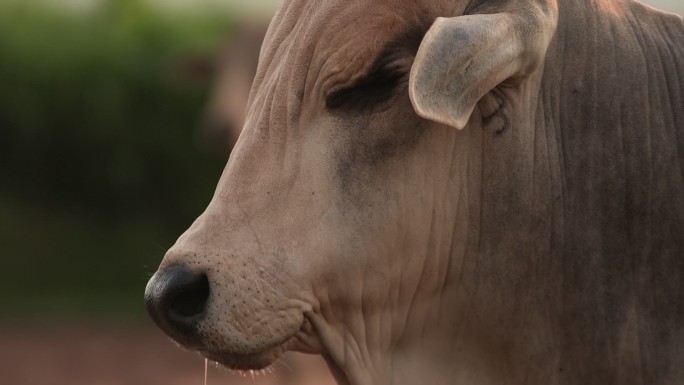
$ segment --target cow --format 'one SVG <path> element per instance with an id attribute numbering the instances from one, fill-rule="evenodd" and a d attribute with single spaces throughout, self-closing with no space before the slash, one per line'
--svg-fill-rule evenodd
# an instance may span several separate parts
<path id="1" fill-rule="evenodd" d="M 255 74 L 262 41 L 268 26 L 259 21 L 255 21 L 237 26 L 236 30 L 229 40 L 224 44 L 217 58 L 202 61 L 214 62 L 215 66 L 214 84 L 199 130 L 199 137 L 204 146 L 222 154 L 229 153 L 237 140 L 244 124 L 246 106 L 250 90 Z"/>
<path id="2" fill-rule="evenodd" d="M 249 101 L 245 125 L 207 209 L 171 247 L 146 287 L 145 300 L 151 316 L 176 342 L 232 369 L 253 370 L 271 365 L 287 350 L 322 354 L 339 384 L 602 384 L 683 384 L 684 378 L 684 23 L 679 16 L 663 13 L 631 0 L 326 0 L 287 0 L 281 5 L 266 35 Z"/>

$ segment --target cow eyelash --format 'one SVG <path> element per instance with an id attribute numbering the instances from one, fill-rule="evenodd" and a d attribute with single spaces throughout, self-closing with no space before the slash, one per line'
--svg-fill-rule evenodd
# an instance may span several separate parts
<path id="1" fill-rule="evenodd" d="M 326 108 L 332 110 L 340 109 L 363 110 L 374 107 L 390 99 L 398 85 L 407 78 L 407 73 L 402 71 L 397 68 L 385 68 L 372 71 L 354 84 L 350 86 L 333 91 L 326 97 Z"/>

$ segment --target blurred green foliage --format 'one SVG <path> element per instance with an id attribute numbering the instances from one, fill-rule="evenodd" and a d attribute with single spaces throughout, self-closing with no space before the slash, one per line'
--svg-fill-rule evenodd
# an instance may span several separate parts
<path id="1" fill-rule="evenodd" d="M 137 316 L 143 314 L 142 295 L 147 278 L 155 269 L 164 252 L 208 203 L 226 159 L 201 153 L 195 143 L 194 130 L 208 91 L 208 80 L 187 75 L 183 69 L 184 60 L 216 50 L 230 24 L 229 15 L 207 12 L 168 14 L 136 0 L 111 0 L 88 12 L 67 11 L 31 1 L 0 2 L 0 259 L 0 317 L 63 315 Z"/>

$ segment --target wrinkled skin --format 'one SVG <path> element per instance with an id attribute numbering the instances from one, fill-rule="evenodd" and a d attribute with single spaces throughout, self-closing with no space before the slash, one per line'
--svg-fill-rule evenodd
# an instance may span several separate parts
<path id="1" fill-rule="evenodd" d="M 285 0 L 266 35 L 244 129 L 208 208 L 168 252 L 160 268 L 180 263 L 207 274 L 211 291 L 204 316 L 197 326 L 199 342 L 189 346 L 229 367 L 258 368 L 271 364 L 285 349 L 324 354 L 339 384 L 680 384 L 684 382 L 684 92 L 684 28 L 680 17 L 662 14 L 634 2 L 587 0 L 392 1 L 336 1 Z M 398 79 L 349 88 L 367 73 L 378 55 L 388 57 L 380 73 L 397 73 Z"/>

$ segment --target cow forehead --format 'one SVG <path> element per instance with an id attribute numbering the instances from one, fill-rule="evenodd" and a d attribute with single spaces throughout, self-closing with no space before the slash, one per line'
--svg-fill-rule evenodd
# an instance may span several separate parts
<path id="1" fill-rule="evenodd" d="M 317 1 L 295 0 L 284 3 L 274 18 L 266 38 L 255 83 L 255 89 L 281 86 L 281 90 L 287 89 L 289 93 L 303 95 L 312 92 L 322 92 L 338 83 L 352 80 L 368 66 L 383 47 L 399 37 L 415 30 L 426 30 L 436 17 L 457 12 L 458 2 L 449 2 L 445 5 L 438 1 L 370 1 L 366 0 L 336 1 Z M 282 87 L 284 81 L 288 87 Z"/>

